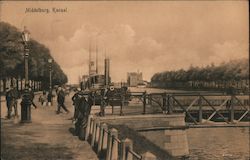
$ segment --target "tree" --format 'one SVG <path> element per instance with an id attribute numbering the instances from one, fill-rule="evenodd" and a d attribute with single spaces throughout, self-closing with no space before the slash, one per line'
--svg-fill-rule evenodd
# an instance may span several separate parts
<path id="1" fill-rule="evenodd" d="M 9 24 L 4 22 L 0 22 L 0 65 L 1 63 L 0 78 L 3 79 L 10 77 L 15 77 L 15 78 L 19 77 L 24 78 L 24 69 L 23 55 L 24 51 L 23 44 L 21 37 L 21 32 L 15 27 Z M 29 80 L 37 80 L 41 81 L 45 84 L 48 84 L 49 79 L 48 68 L 48 59 L 51 58 L 53 59 L 48 48 L 42 44 L 33 39 L 29 43 Z M 67 77 L 55 60 L 53 66 L 53 71 L 52 78 L 57 85 L 63 84 L 67 82 Z"/>

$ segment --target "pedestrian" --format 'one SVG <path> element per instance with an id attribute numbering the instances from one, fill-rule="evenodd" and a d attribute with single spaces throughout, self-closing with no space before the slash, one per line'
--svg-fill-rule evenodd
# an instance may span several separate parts
<path id="1" fill-rule="evenodd" d="M 65 98 L 65 94 L 62 88 L 60 87 L 59 86 L 58 91 L 57 99 L 58 105 L 57 114 L 61 113 L 60 112 L 61 106 L 68 114 L 69 112 L 69 111 L 64 104 Z"/>
<path id="2" fill-rule="evenodd" d="M 77 116 L 77 120 L 75 124 L 75 134 L 78 135 L 81 140 L 84 140 L 86 132 L 86 130 L 88 119 L 91 109 L 93 103 L 92 102 L 88 97 L 88 102 L 84 96 L 82 96 L 79 101 L 78 106 L 79 112 Z"/>
<path id="3" fill-rule="evenodd" d="M 30 95 L 31 103 L 35 108 L 36 110 L 37 108 L 37 107 L 35 103 L 34 104 L 34 99 L 35 95 L 33 91 L 32 92 L 32 88 L 29 88 Z"/>
<path id="4" fill-rule="evenodd" d="M 99 116 L 105 116 L 105 108 L 107 105 L 109 100 L 108 97 L 109 99 L 108 95 L 109 89 L 107 88 L 105 88 L 101 90 L 101 100 L 100 109 Z"/>
<path id="5" fill-rule="evenodd" d="M 74 114 L 72 118 L 71 118 L 74 122 L 76 120 L 78 115 L 79 109 L 77 108 L 79 104 L 79 101 L 81 97 L 81 89 L 79 88 L 77 88 L 77 90 L 75 94 L 74 94 L 72 98 L 74 109 Z"/>
<path id="6" fill-rule="evenodd" d="M 6 118 L 9 119 L 11 118 L 12 107 L 11 104 L 12 106 L 12 101 L 11 88 L 7 88 L 6 91 L 6 102 L 7 110 L 7 114 Z"/>
<path id="7" fill-rule="evenodd" d="M 19 97 L 17 89 L 15 87 L 11 89 L 13 90 L 11 92 L 12 98 L 12 105 L 14 108 L 14 116 L 17 117 L 18 117 L 18 115 L 17 102 Z"/>
<path id="8" fill-rule="evenodd" d="M 46 91 L 43 91 L 42 95 L 39 97 L 39 101 L 40 101 L 42 106 L 45 106 L 46 104 L 46 98 L 47 100 L 46 95 Z"/>
<path id="9" fill-rule="evenodd" d="M 47 105 L 50 106 L 52 105 L 52 97 L 53 99 L 52 91 L 49 91 L 48 95 L 47 96 L 47 103 L 48 101 Z"/>

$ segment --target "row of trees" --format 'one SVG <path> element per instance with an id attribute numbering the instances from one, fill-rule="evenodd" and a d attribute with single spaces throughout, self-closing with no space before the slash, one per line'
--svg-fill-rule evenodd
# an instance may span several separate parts
<path id="1" fill-rule="evenodd" d="M 182 69 L 175 71 L 168 71 L 154 74 L 151 80 L 151 84 L 155 87 L 159 87 L 182 88 L 218 88 L 225 89 L 233 86 L 240 89 L 247 89 L 249 81 L 249 64 L 248 59 L 240 59 L 236 60 L 232 60 L 226 63 L 223 63 L 217 66 L 213 64 L 209 65 L 205 67 L 195 67 L 191 66 L 187 71 Z"/>
<path id="2" fill-rule="evenodd" d="M 0 76 L 0 80 L 4 81 L 9 78 L 22 79 L 24 78 L 24 46 L 21 37 L 21 32 L 15 27 L 9 24 L 4 22 L 0 22 Z M 35 40 L 31 39 L 29 43 L 29 79 L 36 81 L 41 81 L 45 88 L 47 87 L 49 79 L 49 68 L 48 59 L 52 58 L 49 49 Z M 62 70 L 58 64 L 53 60 L 52 69 L 52 77 L 54 85 L 59 85 L 63 84 L 67 82 L 67 77 Z"/>

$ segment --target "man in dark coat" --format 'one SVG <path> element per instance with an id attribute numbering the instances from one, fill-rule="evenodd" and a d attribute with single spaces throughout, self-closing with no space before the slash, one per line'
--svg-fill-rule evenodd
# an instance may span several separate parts
<path id="1" fill-rule="evenodd" d="M 47 103 L 48 101 L 47 105 L 50 106 L 52 105 L 52 97 L 53 99 L 52 91 L 49 91 L 47 97 Z"/>
<path id="2" fill-rule="evenodd" d="M 37 107 L 35 103 L 34 104 L 34 99 L 35 95 L 32 89 L 33 88 L 29 88 L 30 95 L 31 99 L 31 103 L 35 108 L 36 110 L 37 108 Z"/>
<path id="3" fill-rule="evenodd" d="M 7 113 L 7 119 L 10 119 L 11 118 L 12 106 L 12 100 L 13 98 L 11 93 L 11 89 L 9 88 L 7 88 L 6 95 L 6 99 Z"/>
<path id="4" fill-rule="evenodd" d="M 60 86 L 58 89 L 57 99 L 58 105 L 57 115 L 58 113 L 59 115 L 61 107 L 68 113 L 69 113 L 69 111 L 64 104 L 65 98 L 65 94 L 62 88 Z"/>
<path id="5" fill-rule="evenodd" d="M 74 109 L 74 114 L 72 120 L 76 120 L 78 116 L 79 112 L 79 109 L 77 107 L 79 106 L 80 100 L 80 99 L 82 95 L 81 96 L 82 93 L 80 89 L 77 89 L 76 93 L 74 94 L 72 98 Z"/>
<path id="6" fill-rule="evenodd" d="M 12 105 L 14 108 L 14 116 L 17 117 L 18 117 L 18 116 L 17 101 L 19 97 L 17 89 L 14 87 L 12 90 L 12 98 L 13 96 L 12 101 Z"/>
<path id="7" fill-rule="evenodd" d="M 87 102 L 86 98 L 83 95 L 79 100 L 78 107 L 77 107 L 79 110 L 77 117 L 77 120 L 75 124 L 75 134 L 79 136 L 79 138 L 83 140 L 85 136 L 86 132 L 87 123 L 88 119 L 88 117 L 91 111 L 92 102 L 89 98 Z"/>

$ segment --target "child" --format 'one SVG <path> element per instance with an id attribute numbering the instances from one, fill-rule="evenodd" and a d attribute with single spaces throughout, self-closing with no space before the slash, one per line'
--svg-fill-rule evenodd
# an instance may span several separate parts
<path id="1" fill-rule="evenodd" d="M 46 91 L 43 91 L 43 94 L 39 97 L 39 101 L 40 101 L 42 106 L 45 106 L 46 104 L 46 99 L 47 99 L 46 95 Z"/>

